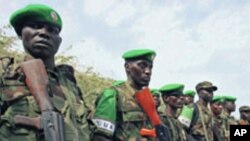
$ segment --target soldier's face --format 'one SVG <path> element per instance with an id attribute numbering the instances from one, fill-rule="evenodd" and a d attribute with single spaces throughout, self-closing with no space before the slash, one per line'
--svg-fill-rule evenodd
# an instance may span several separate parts
<path id="1" fill-rule="evenodd" d="M 250 121 L 250 111 L 248 111 L 247 114 L 247 120 Z"/>
<path id="2" fill-rule="evenodd" d="M 184 96 L 184 104 L 188 105 L 189 104 L 194 102 L 194 97 L 188 96 Z"/>
<path id="3" fill-rule="evenodd" d="M 240 117 L 245 120 L 249 120 L 250 119 L 249 115 L 250 117 L 250 111 L 249 113 L 246 111 L 244 111 L 240 113 Z"/>
<path id="4" fill-rule="evenodd" d="M 20 37 L 23 42 L 24 47 L 26 51 L 27 52 L 31 55 L 36 58 L 47 58 L 54 57 L 54 56 L 58 50 L 59 46 L 61 42 L 61 38 L 59 35 L 59 29 L 56 27 L 52 25 L 46 23 L 31 21 L 33 22 L 27 22 L 23 24 L 22 32 Z"/>
<path id="5" fill-rule="evenodd" d="M 236 107 L 235 102 L 231 101 L 226 101 L 225 106 L 224 107 L 230 111 L 232 112 L 235 111 Z"/>
<path id="6" fill-rule="evenodd" d="M 218 103 L 215 103 L 211 104 L 211 108 L 214 114 L 217 115 L 221 114 L 223 108 L 221 104 L 217 102 Z"/>
<path id="7" fill-rule="evenodd" d="M 146 60 L 142 59 L 138 59 L 140 60 L 130 61 L 125 63 L 125 68 L 128 76 L 134 84 L 140 87 L 147 86 L 148 86 L 151 78 L 152 70 L 153 66 L 153 62 Z"/>
<path id="8" fill-rule="evenodd" d="M 156 107 L 157 108 L 161 105 L 160 96 L 158 95 L 154 95 L 156 96 L 153 96 Z"/>
<path id="9" fill-rule="evenodd" d="M 184 99 L 184 97 L 180 95 L 177 96 L 177 95 L 173 96 L 168 96 L 167 99 L 166 103 L 172 107 L 176 109 L 178 108 L 182 108 L 184 103 L 183 97 Z"/>
<path id="10" fill-rule="evenodd" d="M 201 89 L 200 91 L 199 89 L 199 94 L 202 99 L 207 102 L 210 102 L 212 100 L 213 94 L 213 90 L 209 89 Z"/>

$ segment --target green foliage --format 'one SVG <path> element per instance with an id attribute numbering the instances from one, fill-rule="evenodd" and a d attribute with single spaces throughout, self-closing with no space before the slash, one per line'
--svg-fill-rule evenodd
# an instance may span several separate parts
<path id="1" fill-rule="evenodd" d="M 102 90 L 110 86 L 114 81 L 114 80 L 102 76 L 98 73 L 95 72 L 92 67 L 90 67 L 81 72 L 77 71 L 76 73 L 76 77 L 77 79 L 78 85 L 82 90 L 84 92 L 83 96 L 85 100 L 87 106 L 92 109 L 94 105 L 95 99 L 98 97 Z"/>
<path id="2" fill-rule="evenodd" d="M 69 64 L 73 66 L 74 67 L 78 66 L 78 65 L 75 60 L 76 60 L 75 56 L 70 56 L 66 55 L 66 52 L 71 49 L 72 49 L 72 45 L 70 46 L 65 49 L 59 54 L 56 56 L 56 64 Z"/>
<path id="3" fill-rule="evenodd" d="M 6 33 L 6 29 L 7 30 L 11 29 L 10 25 L 6 25 L 8 26 L 5 26 L 1 28 L 0 29 L 0 58 L 7 57 L 7 56 L 11 56 L 16 58 L 20 58 L 21 54 L 20 54 L 17 52 L 12 50 L 12 48 L 15 44 L 16 46 L 17 37 L 12 36 L 8 36 Z M 8 59 L 0 59 L 0 76 L 3 72 L 3 68 L 5 68 L 6 64 L 8 61 Z"/>
<path id="4" fill-rule="evenodd" d="M 13 45 L 15 45 L 17 38 L 18 37 L 10 36 L 6 35 L 6 30 L 10 29 L 12 28 L 9 25 L 5 26 L 1 28 L 0 29 L 0 54 L 3 55 L 8 55 L 13 53 L 10 50 Z"/>

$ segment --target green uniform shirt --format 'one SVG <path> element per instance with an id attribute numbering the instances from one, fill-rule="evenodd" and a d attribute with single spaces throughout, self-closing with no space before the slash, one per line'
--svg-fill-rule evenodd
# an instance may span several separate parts
<path id="1" fill-rule="evenodd" d="M 31 94 L 29 90 L 26 86 L 24 82 L 24 78 L 21 73 L 15 72 L 15 75 L 5 78 L 2 85 L 0 85 L 0 102 L 1 114 L 0 121 L 0 141 L 43 141 L 44 139 L 41 132 L 36 129 L 27 126 L 15 125 L 12 118 L 16 115 L 22 115 L 30 117 L 36 117 L 40 116 L 41 112 L 34 98 Z M 56 69 L 53 71 L 48 71 L 49 83 L 48 91 L 51 103 L 53 106 L 54 110 L 62 115 L 64 119 L 64 135 L 65 141 L 88 141 L 90 134 L 87 121 L 86 119 L 87 113 L 82 100 L 80 92 L 77 86 L 63 75 L 60 70 Z"/>
<path id="2" fill-rule="evenodd" d="M 153 128 L 147 116 L 139 106 L 134 98 L 135 90 L 130 86 L 128 82 L 125 82 L 118 86 L 113 87 L 109 89 L 104 90 L 100 98 L 98 99 L 96 107 L 96 111 L 94 115 L 92 120 L 96 127 L 94 132 L 103 135 L 107 136 L 111 138 L 116 141 L 121 141 L 126 140 L 124 141 L 140 140 L 147 141 L 156 140 L 155 138 L 147 137 L 142 137 L 139 133 L 141 128 L 153 129 Z"/>

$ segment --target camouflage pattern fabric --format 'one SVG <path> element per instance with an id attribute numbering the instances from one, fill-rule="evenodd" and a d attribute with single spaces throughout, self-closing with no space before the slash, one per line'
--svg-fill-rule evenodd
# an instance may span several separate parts
<path id="1" fill-rule="evenodd" d="M 186 132 L 181 124 L 177 119 L 177 118 L 169 116 L 168 116 L 165 114 L 161 114 L 161 119 L 163 123 L 169 127 L 171 136 L 170 139 L 171 137 L 172 141 L 188 141 L 186 136 Z"/>
<path id="2" fill-rule="evenodd" d="M 98 99 L 95 113 L 92 120 L 96 127 L 96 130 L 93 132 L 113 138 L 114 141 L 153 141 L 158 139 L 150 137 L 142 137 L 139 133 L 140 129 L 143 128 L 151 129 L 153 128 L 149 120 L 134 98 L 135 90 L 130 86 L 128 82 L 126 82 L 119 85 L 120 86 L 115 86 L 109 89 L 104 90 L 100 98 Z"/>
<path id="3" fill-rule="evenodd" d="M 203 106 L 199 101 L 194 104 L 194 115 L 191 124 L 190 128 L 188 130 L 189 134 L 191 134 L 196 140 L 203 141 L 207 141 L 206 137 L 207 135 L 208 141 L 212 141 L 213 139 L 213 130 L 212 132 L 213 125 L 212 118 L 212 114 L 208 107 Z M 203 122 L 205 123 L 202 123 Z"/>
<path id="4" fill-rule="evenodd" d="M 225 129 L 226 127 L 225 134 L 226 140 L 224 141 L 230 141 L 230 125 L 237 125 L 238 123 L 236 119 L 232 116 L 230 116 L 227 112 L 223 111 L 221 115 L 224 119 L 225 121 Z"/>
<path id="5" fill-rule="evenodd" d="M 220 115 L 217 117 L 213 116 L 213 118 L 214 128 L 215 128 L 217 133 L 215 134 L 219 135 L 219 138 L 224 141 L 226 140 L 226 130 L 225 119 Z"/>
<path id="6" fill-rule="evenodd" d="M 1 141 L 43 141 L 44 139 L 42 132 L 34 128 L 19 125 L 15 125 L 13 118 L 16 115 L 22 115 L 30 117 L 38 117 L 41 113 L 41 112 L 34 98 L 26 86 L 24 82 L 24 78 L 23 74 L 18 71 L 13 71 L 12 75 L 10 75 L 3 80 L 0 86 L 0 105 L 1 111 L 0 116 L 0 137 Z M 64 119 L 64 133 L 65 141 L 87 141 L 91 139 L 89 139 L 90 133 L 87 122 L 85 118 L 87 114 L 78 87 L 71 81 L 65 78 L 63 74 L 57 68 L 53 71 L 48 71 L 49 81 L 49 86 L 48 90 L 51 102 L 55 110 L 63 115 Z"/>

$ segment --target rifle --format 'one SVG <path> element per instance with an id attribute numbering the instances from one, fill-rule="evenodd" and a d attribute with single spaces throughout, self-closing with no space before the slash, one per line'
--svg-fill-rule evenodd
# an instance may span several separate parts
<path id="1" fill-rule="evenodd" d="M 154 101 L 149 89 L 147 88 L 145 88 L 139 91 L 135 94 L 135 98 L 138 102 L 139 104 L 142 108 L 149 118 L 152 124 L 155 126 L 156 134 L 159 139 L 159 141 L 171 141 L 170 137 L 169 128 L 161 122 L 161 121 L 158 114 L 157 114 Z"/>
<path id="2" fill-rule="evenodd" d="M 39 117 L 34 118 L 25 116 L 17 115 L 14 118 L 14 120 L 15 124 L 20 125 L 30 126 L 35 128 L 38 129 L 42 129 L 44 133 L 45 139 L 47 141 L 64 141 L 63 116 L 58 113 L 53 111 L 53 107 L 49 100 L 49 98 L 47 90 L 48 82 L 49 82 L 47 73 L 45 67 L 43 63 L 40 59 L 33 59 L 35 60 L 31 60 L 21 63 L 21 68 L 25 75 L 25 82 L 32 95 L 33 95 L 41 111 L 41 116 Z"/>

